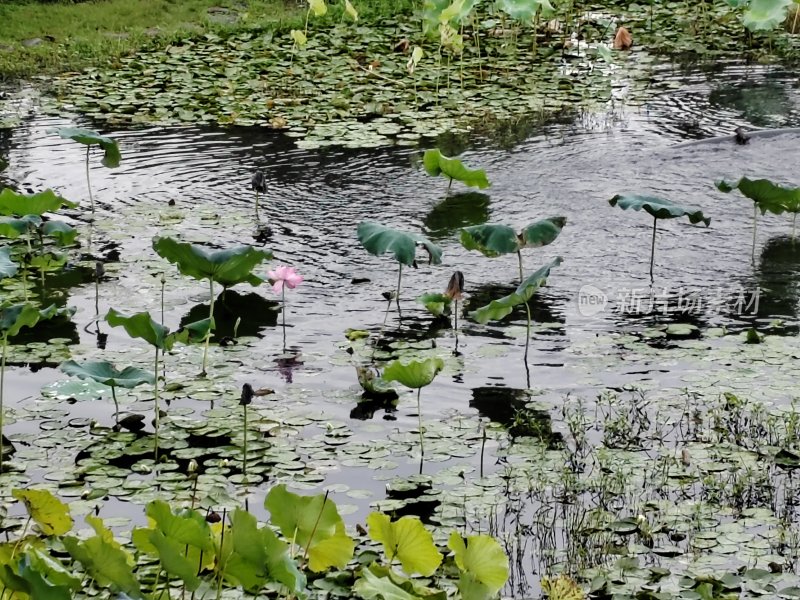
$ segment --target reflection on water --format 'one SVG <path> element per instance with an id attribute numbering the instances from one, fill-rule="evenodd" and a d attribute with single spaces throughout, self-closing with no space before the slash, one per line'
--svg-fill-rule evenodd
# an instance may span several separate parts
<path id="1" fill-rule="evenodd" d="M 434 206 L 424 219 L 423 223 L 430 237 L 434 239 L 441 239 L 456 235 L 461 228 L 486 223 L 489 219 L 491 199 L 487 194 L 476 192 L 462 192 L 451 194 L 441 202 Z"/>

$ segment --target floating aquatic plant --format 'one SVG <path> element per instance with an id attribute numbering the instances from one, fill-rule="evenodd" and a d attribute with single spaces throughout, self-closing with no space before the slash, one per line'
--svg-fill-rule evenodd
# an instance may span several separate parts
<path id="1" fill-rule="evenodd" d="M 468 169 L 459 159 L 446 157 L 437 149 L 430 149 L 425 151 L 423 158 L 423 164 L 427 173 L 432 176 L 436 176 L 443 175 L 449 179 L 448 190 L 449 190 L 454 180 L 461 182 L 468 186 L 484 189 L 490 186 L 485 171 L 481 169 Z"/>
<path id="2" fill-rule="evenodd" d="M 444 367 L 444 361 L 436 356 L 421 360 L 413 360 L 406 362 L 399 360 L 394 361 L 385 368 L 382 377 L 387 382 L 396 381 L 407 387 L 417 390 L 417 402 L 419 435 L 421 456 L 424 456 L 424 436 L 422 423 L 421 402 L 420 397 L 422 388 L 432 383 L 436 376 Z"/>
<path id="3" fill-rule="evenodd" d="M 89 165 L 90 151 L 92 146 L 98 146 L 103 150 L 104 154 L 102 161 L 103 166 L 110 168 L 114 168 L 118 167 L 121 161 L 121 154 L 117 142 L 111 138 L 103 136 L 96 132 L 91 130 L 79 128 L 66 127 L 54 130 L 61 138 L 70 139 L 86 146 L 86 155 L 85 166 L 87 185 L 90 201 L 92 214 L 94 214 L 94 201 L 91 186 Z"/>
<path id="4" fill-rule="evenodd" d="M 2 472 L 2 463 L 4 458 L 3 435 L 4 409 L 4 381 L 8 342 L 9 338 L 15 337 L 23 327 L 34 327 L 39 321 L 50 319 L 58 314 L 71 313 L 69 310 L 59 309 L 52 305 L 44 309 L 40 309 L 32 303 L 26 302 L 24 303 L 0 305 L 0 338 L 2 345 L 0 360 L 0 472 Z"/>
<path id="5" fill-rule="evenodd" d="M 80 364 L 70 360 L 62 363 L 59 368 L 67 374 L 84 379 L 89 379 L 110 387 L 115 408 L 115 422 L 119 427 L 119 407 L 116 395 L 116 387 L 131 389 L 143 384 L 155 384 L 155 374 L 128 365 L 120 371 L 112 363 L 105 361 L 91 361 Z"/>
<path id="6" fill-rule="evenodd" d="M 220 283 L 225 289 L 244 282 L 256 287 L 263 283 L 262 279 L 253 274 L 253 269 L 264 261 L 272 258 L 272 253 L 245 245 L 223 250 L 209 250 L 201 246 L 176 240 L 171 237 L 157 237 L 153 239 L 152 246 L 158 255 L 176 265 L 182 274 L 198 280 L 207 280 L 209 284 L 209 320 L 211 324 L 205 342 L 201 375 L 206 374 L 208 352 L 211 334 L 214 327 L 214 305 L 215 301 L 214 282 Z"/>
<path id="7" fill-rule="evenodd" d="M 618 206 L 624 210 L 632 209 L 638 211 L 643 210 L 653 217 L 653 228 L 651 249 L 650 272 L 651 282 L 653 278 L 654 257 L 657 226 L 658 219 L 671 219 L 686 216 L 693 225 L 702 222 L 706 227 L 710 225 L 711 219 L 704 216 L 701 209 L 679 205 L 669 200 L 655 197 L 640 195 L 616 195 L 608 201 L 611 206 Z"/>
<path id="8" fill-rule="evenodd" d="M 551 244 L 559 235 L 568 220 L 562 216 L 555 216 L 536 221 L 526 226 L 519 232 L 510 226 L 499 224 L 486 224 L 467 227 L 461 230 L 460 242 L 468 250 L 476 250 L 485 256 L 492 258 L 511 253 L 516 253 L 518 257 L 520 282 L 524 272 L 521 250 L 527 248 L 536 248 Z"/>
<path id="9" fill-rule="evenodd" d="M 33 194 L 25 194 L 17 192 L 9 188 L 4 188 L 0 194 L 0 215 L 15 215 L 19 217 L 34 215 L 40 217 L 44 214 L 55 212 L 63 207 L 74 208 L 78 205 L 59 196 L 49 189 Z"/>
<path id="10" fill-rule="evenodd" d="M 442 249 L 425 237 L 418 234 L 408 233 L 387 227 L 377 223 L 364 221 L 359 224 L 357 230 L 358 240 L 369 253 L 378 256 L 388 252 L 392 253 L 399 264 L 398 282 L 395 296 L 398 309 L 400 311 L 400 296 L 403 265 L 410 266 L 417 268 L 416 253 L 418 247 L 422 247 L 427 253 L 430 264 L 441 264 Z"/>

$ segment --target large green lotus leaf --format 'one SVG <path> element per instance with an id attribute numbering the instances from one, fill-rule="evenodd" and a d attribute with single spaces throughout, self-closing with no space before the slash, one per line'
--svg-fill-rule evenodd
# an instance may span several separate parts
<path id="1" fill-rule="evenodd" d="M 209 332 L 215 328 L 215 322 L 213 318 L 208 317 L 203 319 L 186 324 L 177 332 L 173 334 L 175 341 L 184 344 L 198 343 L 204 341 Z"/>
<path id="2" fill-rule="evenodd" d="M 149 537 L 150 543 L 156 548 L 160 563 L 166 573 L 181 580 L 189 591 L 194 591 L 199 587 L 201 582 L 197 575 L 198 566 L 196 562 L 190 560 L 184 555 L 186 547 L 172 538 L 168 538 L 160 530 L 153 530 Z"/>
<path id="3" fill-rule="evenodd" d="M 111 587 L 134 598 L 142 598 L 138 583 L 132 571 L 133 562 L 129 553 L 122 548 L 111 544 L 99 536 L 94 536 L 84 541 L 71 536 L 67 536 L 62 539 L 65 548 L 73 559 L 81 564 L 87 573 L 100 587 Z"/>
<path id="4" fill-rule="evenodd" d="M 74 590 L 80 589 L 81 585 L 81 579 L 68 569 L 58 560 L 52 557 L 43 549 L 32 547 L 26 549 L 26 555 L 30 562 L 31 567 L 44 576 L 48 582 Z"/>
<path id="5" fill-rule="evenodd" d="M 421 303 L 429 312 L 435 316 L 449 315 L 451 311 L 452 299 L 447 295 L 440 293 L 427 293 L 417 297 L 417 302 Z"/>
<path id="6" fill-rule="evenodd" d="M 12 217 L 0 217 L 0 236 L 15 239 L 24 234 L 38 227 L 41 223 L 41 218 L 36 215 L 27 215 L 20 218 Z"/>
<path id="7" fill-rule="evenodd" d="M 31 258 L 28 263 L 31 268 L 38 270 L 41 272 L 56 272 L 61 270 L 67 262 L 68 256 L 62 253 L 48 252 L 43 253 L 38 253 Z"/>
<path id="8" fill-rule="evenodd" d="M 225 565 L 225 574 L 238 580 L 245 589 L 259 589 L 270 580 L 279 581 L 295 595 L 301 595 L 306 585 L 306 577 L 289 554 L 290 548 L 268 527 L 259 528 L 255 517 L 247 511 L 236 509 L 231 516 L 231 533 L 234 552 Z"/>
<path id="9" fill-rule="evenodd" d="M 687 216 L 692 224 L 703 222 L 707 227 L 710 223 L 711 219 L 705 217 L 700 209 L 689 207 L 684 207 L 668 200 L 660 198 L 640 195 L 617 195 L 608 201 L 612 207 L 617 205 L 624 210 L 632 209 L 638 211 L 642 209 L 657 219 L 666 219 Z"/>
<path id="10" fill-rule="evenodd" d="M 42 228 L 42 233 L 47 236 L 54 238 L 60 246 L 68 246 L 73 244 L 78 234 L 78 230 L 63 221 L 51 220 L 46 222 Z"/>
<path id="11" fill-rule="evenodd" d="M 55 130 L 61 138 L 72 140 L 85 145 L 97 145 L 101 147 L 104 152 L 103 165 L 109 168 L 114 168 L 118 167 L 121 161 L 121 154 L 117 142 L 111 138 L 101 135 L 97 132 L 91 130 L 80 128 L 65 127 Z"/>
<path id="12" fill-rule="evenodd" d="M 30 517 L 40 528 L 45 535 L 64 535 L 72 529 L 73 521 L 69 512 L 69 507 L 48 490 L 32 489 L 14 489 L 11 496 L 24 504 Z"/>
<path id="13" fill-rule="evenodd" d="M 19 575 L 26 583 L 28 588 L 26 592 L 30 600 L 71 600 L 73 597 L 72 589 L 66 586 L 57 584 L 49 581 L 45 578 L 44 574 L 31 564 L 30 556 L 25 555 L 20 559 L 18 569 Z"/>
<path id="14" fill-rule="evenodd" d="M 272 252 L 258 250 L 250 246 L 244 245 L 224 250 L 208 250 L 198 245 L 181 242 L 169 237 L 155 237 L 152 244 L 155 251 L 163 258 L 176 265 L 182 274 L 199 280 L 211 279 L 227 288 L 246 281 L 254 286 L 260 285 L 264 280 L 252 274 L 252 270 L 263 261 L 272 259 Z"/>
<path id="15" fill-rule="evenodd" d="M 519 239 L 516 232 L 512 227 L 500 224 L 483 224 L 462 229 L 460 239 L 462 245 L 468 250 L 476 250 L 488 257 L 494 257 L 517 252 L 520 248 Z"/>
<path id="16" fill-rule="evenodd" d="M 193 510 L 185 510 L 174 513 L 167 502 L 160 500 L 154 500 L 146 506 L 146 515 L 155 522 L 157 529 L 172 541 L 182 545 L 190 545 L 210 553 L 214 549 L 213 537 L 210 527 L 201 513 Z"/>
<path id="17" fill-rule="evenodd" d="M 11 250 L 7 247 L 2 247 L 0 250 L 0 278 L 12 277 L 18 272 L 18 265 L 10 257 Z"/>
<path id="18" fill-rule="evenodd" d="M 425 151 L 423 158 L 423 164 L 427 173 L 433 176 L 443 175 L 449 178 L 463 183 L 468 186 L 483 189 L 488 188 L 490 184 L 487 178 L 485 171 L 481 169 L 468 169 L 459 159 L 446 157 L 437 149 L 430 149 Z"/>
<path id="19" fill-rule="evenodd" d="M 91 379 L 105 385 L 126 388 L 130 389 L 142 384 L 155 384 L 155 378 L 152 373 L 130 366 L 126 367 L 121 371 L 116 369 L 113 364 L 105 361 L 86 362 L 79 364 L 74 361 L 70 360 L 61 363 L 60 369 L 67 374 L 84 379 Z"/>
<path id="20" fill-rule="evenodd" d="M 554 8 L 548 0 L 496 0 L 496 6 L 513 19 L 523 22 L 531 22 L 539 10 L 542 16 L 548 16 L 554 12 Z"/>
<path id="21" fill-rule="evenodd" d="M 530 224 L 525 227 L 520 235 L 522 248 L 534 248 L 548 245 L 554 241 L 559 235 L 567 221 L 566 217 L 560 216 L 543 219 Z"/>
<path id="22" fill-rule="evenodd" d="M 445 591 L 433 589 L 421 585 L 418 581 L 402 577 L 396 572 L 389 568 L 374 563 L 368 567 L 362 568 L 352 590 L 359 596 L 368 600 L 447 600 L 448 596 Z"/>
<path id="23" fill-rule="evenodd" d="M 762 214 L 769 212 L 776 214 L 780 214 L 784 212 L 800 213 L 800 188 L 780 186 L 766 179 L 751 180 L 745 176 L 735 182 L 728 182 L 724 180 L 717 181 L 715 185 L 721 191 L 727 193 L 737 189 L 746 197 L 754 201 L 758 206 Z"/>
<path id="24" fill-rule="evenodd" d="M 368 516 L 367 522 L 370 538 L 383 545 L 387 561 L 391 564 L 396 557 L 400 562 L 404 571 L 409 575 L 418 574 L 425 576 L 430 576 L 437 570 L 442 561 L 443 557 L 434 544 L 432 535 L 424 526 L 418 517 L 406 516 L 392 522 L 389 516 L 379 512 L 373 512 Z"/>
<path id="25" fill-rule="evenodd" d="M 358 225 L 357 232 L 358 240 L 369 253 L 378 256 L 391 251 L 397 261 L 408 266 L 414 266 L 417 245 L 420 245 L 428 252 L 430 263 L 440 265 L 442 256 L 442 249 L 421 235 L 408 233 L 386 227 L 380 224 L 372 222 L 362 222 Z"/>
<path id="26" fill-rule="evenodd" d="M 485 324 L 492 320 L 500 320 L 512 312 L 514 307 L 527 302 L 539 288 L 545 284 L 551 269 L 561 264 L 562 259 L 558 257 L 545 265 L 524 280 L 513 293 L 492 302 L 469 313 L 470 317 L 479 323 Z"/>
<path id="27" fill-rule="evenodd" d="M 105 320 L 113 327 L 122 326 L 130 337 L 142 339 L 146 341 L 150 344 L 162 350 L 167 351 L 171 350 L 175 341 L 175 337 L 169 334 L 169 329 L 161 324 L 153 320 L 148 312 L 142 312 L 127 316 L 122 314 L 111 308 L 105 316 Z"/>
<path id="28" fill-rule="evenodd" d="M 272 524 L 278 527 L 285 538 L 293 540 L 296 545 L 302 548 L 308 548 L 309 569 L 319 572 L 331 566 L 343 568 L 352 557 L 355 546 L 354 541 L 346 535 L 344 524 L 333 501 L 327 499 L 324 495 L 302 496 L 289 492 L 283 483 L 272 488 L 265 499 L 265 507 L 270 511 Z"/>
<path id="29" fill-rule="evenodd" d="M 469 17 L 479 0 L 451 0 L 453 1 L 440 12 L 440 21 L 450 22 L 455 24 L 459 24 L 465 21 Z"/>
<path id="30" fill-rule="evenodd" d="M 771 30 L 782 23 L 786 19 L 787 8 L 793 4 L 793 0 L 751 0 L 743 16 L 743 22 L 745 27 L 752 31 L 758 31 Z"/>
<path id="31" fill-rule="evenodd" d="M 473 579 L 487 588 L 491 597 L 498 593 L 508 580 L 508 558 L 500 545 L 493 537 L 486 535 L 469 536 L 465 542 L 459 533 L 454 531 L 449 538 L 448 547 L 453 551 L 456 564 L 461 572 L 468 575 Z"/>
<path id="32" fill-rule="evenodd" d="M 444 361 L 438 357 L 430 357 L 423 360 L 413 360 L 406 362 L 400 360 L 396 360 L 387 366 L 384 370 L 382 377 L 385 381 L 396 381 L 409 388 L 416 389 L 424 387 L 430 384 L 444 367 Z"/>
<path id="33" fill-rule="evenodd" d="M 442 14 L 451 4 L 450 0 L 424 0 L 422 8 L 423 34 L 428 35 L 438 31 L 439 24 L 442 20 Z"/>
<path id="34" fill-rule="evenodd" d="M 63 207 L 74 208 L 78 205 L 71 202 L 57 195 L 50 189 L 34 194 L 28 195 L 19 193 L 14 191 L 9 188 L 4 188 L 0 194 L 0 214 L 5 215 L 15 215 L 19 216 L 34 215 L 40 216 L 45 213 L 50 212 L 54 212 Z"/>
<path id="35" fill-rule="evenodd" d="M 41 310 L 33 303 L 27 302 L 12 305 L 8 305 L 0 308 L 0 334 L 10 337 L 16 336 L 23 327 L 33 327 L 41 320 L 47 320 L 59 314 L 71 314 L 72 309 L 58 309 L 53 305 Z"/>

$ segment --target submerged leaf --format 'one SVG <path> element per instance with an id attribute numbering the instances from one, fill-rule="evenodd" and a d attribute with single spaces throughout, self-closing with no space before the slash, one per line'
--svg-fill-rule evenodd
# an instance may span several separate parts
<path id="1" fill-rule="evenodd" d="M 425 169 L 428 174 L 434 176 L 443 175 L 449 178 L 463 183 L 468 186 L 483 189 L 488 188 L 490 184 L 487 178 L 485 171 L 481 169 L 468 169 L 459 159 L 446 157 L 437 149 L 430 149 L 425 151 L 423 158 L 423 164 Z"/>

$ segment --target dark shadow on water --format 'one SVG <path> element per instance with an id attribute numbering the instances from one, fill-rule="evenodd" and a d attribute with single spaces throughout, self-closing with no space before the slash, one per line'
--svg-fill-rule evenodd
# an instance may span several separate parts
<path id="1" fill-rule="evenodd" d="M 225 338 L 233 338 L 237 319 L 242 318 L 237 331 L 238 336 L 261 336 L 264 329 L 268 327 L 274 327 L 278 324 L 279 303 L 267 300 L 258 294 L 252 292 L 241 294 L 233 290 L 227 290 L 218 296 L 215 302 L 214 316 L 215 320 L 215 330 L 211 340 L 218 342 Z M 182 327 L 189 323 L 203 319 L 208 317 L 209 309 L 208 303 L 195 305 L 181 320 L 179 325 Z"/>
<path id="2" fill-rule="evenodd" d="M 531 400 L 531 395 L 528 390 L 496 386 L 473 388 L 470 403 L 470 407 L 477 409 L 482 416 L 487 418 L 506 427 L 511 437 L 532 437 L 538 439 L 552 449 L 563 447 L 563 435 L 552 430 L 552 420 L 550 414 L 546 411 L 527 406 Z"/>
<path id="3" fill-rule="evenodd" d="M 426 216 L 423 222 L 431 238 L 440 239 L 451 237 L 464 227 L 482 224 L 489 220 L 490 208 L 491 201 L 488 195 L 477 192 L 465 192 L 452 194 L 434 207 Z"/>
<path id="4" fill-rule="evenodd" d="M 751 81 L 745 81 L 740 84 L 721 87 L 711 92 L 708 99 L 709 103 L 712 107 L 720 107 L 733 110 L 740 113 L 743 119 L 758 127 L 767 127 L 774 126 L 774 120 L 776 116 L 784 117 L 790 114 L 793 109 L 793 103 L 785 86 L 779 82 L 765 82 L 757 85 Z"/>

